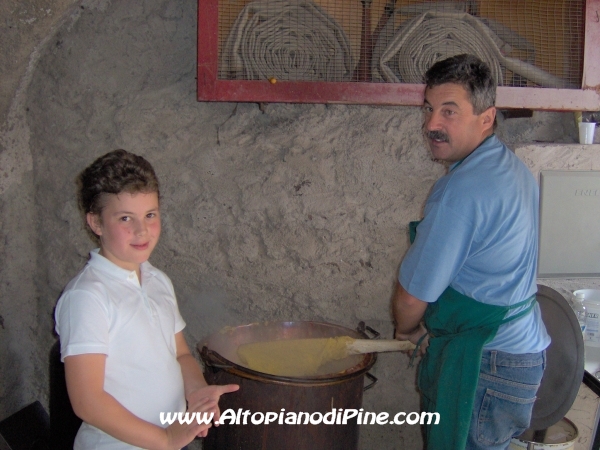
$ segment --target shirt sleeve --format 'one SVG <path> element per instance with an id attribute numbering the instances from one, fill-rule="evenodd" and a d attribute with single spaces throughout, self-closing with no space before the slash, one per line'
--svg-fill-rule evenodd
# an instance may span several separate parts
<path id="1" fill-rule="evenodd" d="M 174 322 L 174 328 L 173 330 L 175 334 L 181 331 L 185 328 L 186 324 L 180 313 L 176 296 L 172 282 L 168 276 L 161 271 L 158 271 L 159 278 L 166 285 L 168 292 L 167 299 L 171 305 L 173 310 Z"/>
<path id="2" fill-rule="evenodd" d="M 185 328 L 186 324 L 179 311 L 178 305 L 176 300 L 174 296 L 175 308 L 175 334 L 181 331 Z"/>
<path id="3" fill-rule="evenodd" d="M 435 302 L 443 292 L 450 285 L 465 262 L 473 242 L 476 231 L 471 218 L 466 214 L 437 201 L 426 206 L 424 220 L 418 225 L 416 239 L 409 249 L 401 265 L 399 275 L 399 282 L 408 293 L 423 301 L 430 302 Z"/>
<path id="4" fill-rule="evenodd" d="M 108 354 L 109 344 L 109 315 L 106 305 L 95 295 L 85 290 L 70 290 L 63 294 L 59 300 L 55 312 L 56 330 L 60 337 L 61 347 L 61 362 L 68 356 L 95 353 Z"/>

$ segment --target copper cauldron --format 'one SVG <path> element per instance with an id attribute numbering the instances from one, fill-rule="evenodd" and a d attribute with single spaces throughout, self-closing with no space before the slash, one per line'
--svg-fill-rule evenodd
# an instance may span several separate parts
<path id="1" fill-rule="evenodd" d="M 229 409 L 239 412 L 249 411 L 246 424 L 231 424 L 226 421 L 219 426 L 211 428 L 203 444 L 203 449 L 261 449 L 265 450 L 340 449 L 358 449 L 359 426 L 355 418 L 348 419 L 346 424 L 298 424 L 274 423 L 253 425 L 250 419 L 252 414 L 272 412 L 283 413 L 282 417 L 288 417 L 287 413 L 320 413 L 324 415 L 335 409 L 339 412 L 361 408 L 363 391 L 373 386 L 377 379 L 367 372 L 376 361 L 376 354 L 355 355 L 323 365 L 314 377 L 283 377 L 254 371 L 244 366 L 237 356 L 237 346 L 248 343 L 282 339 L 317 338 L 343 336 L 365 339 L 364 323 L 356 330 L 328 323 L 306 321 L 258 323 L 228 328 L 213 334 L 197 345 L 205 366 L 205 376 L 209 384 L 240 384 L 240 391 L 222 396 L 219 405 L 222 413 Z M 365 375 L 372 381 L 368 386 L 364 386 Z"/>

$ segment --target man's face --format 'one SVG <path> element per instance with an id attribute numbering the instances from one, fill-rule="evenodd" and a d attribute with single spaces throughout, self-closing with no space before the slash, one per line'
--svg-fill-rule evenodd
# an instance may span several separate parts
<path id="1" fill-rule="evenodd" d="M 451 82 L 425 89 L 424 114 L 424 134 L 434 159 L 450 162 L 456 162 L 471 154 L 487 136 L 492 134 L 495 115 L 495 108 L 491 107 L 479 115 L 475 115 L 467 91 L 460 85 Z"/>

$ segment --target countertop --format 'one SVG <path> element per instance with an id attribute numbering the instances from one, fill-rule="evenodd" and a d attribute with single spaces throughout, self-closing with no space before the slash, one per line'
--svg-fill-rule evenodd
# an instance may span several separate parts
<path id="1" fill-rule="evenodd" d="M 598 421 L 598 411 L 600 403 L 600 396 L 591 388 L 586 383 L 582 383 L 577 396 L 571 408 L 568 412 L 565 417 L 572 421 L 578 429 L 579 435 L 575 443 L 574 450 L 592 450 L 594 435 Z"/>

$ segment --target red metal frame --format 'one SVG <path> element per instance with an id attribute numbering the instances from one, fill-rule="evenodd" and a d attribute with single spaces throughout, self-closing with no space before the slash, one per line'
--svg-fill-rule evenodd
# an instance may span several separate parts
<path id="1" fill-rule="evenodd" d="M 273 84 L 268 81 L 218 80 L 218 10 L 219 0 L 198 0 L 198 52 L 197 97 L 199 101 L 268 102 L 365 104 L 390 105 L 421 105 L 423 101 L 424 84 L 352 82 L 313 82 L 279 81 Z M 507 108 L 546 110 L 600 111 L 600 0 L 587 0 L 585 15 L 584 60 L 582 89 L 563 89 L 512 87 L 498 87 L 496 107 Z"/>

